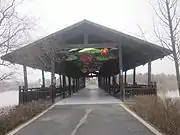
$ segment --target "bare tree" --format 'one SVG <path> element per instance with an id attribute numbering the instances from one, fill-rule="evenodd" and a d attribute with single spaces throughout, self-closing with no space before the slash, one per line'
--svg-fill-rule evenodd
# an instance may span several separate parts
<path id="1" fill-rule="evenodd" d="M 30 19 L 29 18 L 20 16 L 17 11 L 17 8 L 20 3 L 20 1 L 16 0 L 0 0 L 0 56 L 4 55 L 17 48 L 20 47 L 20 46 L 24 40 L 27 33 L 32 27 L 32 23 L 30 23 Z M 0 71 L 0 81 L 6 80 L 7 79 L 11 76 L 13 75 L 14 71 L 4 72 L 4 71 Z M 2 70 L 2 68 L 6 69 L 8 68 L 3 68 L 11 66 L 10 63 L 0 60 L 0 69 Z"/>
<path id="2" fill-rule="evenodd" d="M 154 25 L 154 31 L 156 36 L 160 42 L 162 46 L 171 50 L 172 50 L 172 55 L 169 56 L 170 59 L 174 61 L 176 73 L 177 84 L 179 92 L 180 92 L 180 75 L 179 71 L 180 57 L 180 16 L 179 12 L 180 8 L 179 1 L 177 0 L 156 0 L 156 3 L 154 4 L 151 3 L 155 13 L 158 19 L 158 23 L 153 23 Z M 159 28 L 158 26 L 159 23 Z"/>

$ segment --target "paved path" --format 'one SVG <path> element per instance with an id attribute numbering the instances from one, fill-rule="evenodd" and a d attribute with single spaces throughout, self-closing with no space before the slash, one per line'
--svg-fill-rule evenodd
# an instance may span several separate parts
<path id="1" fill-rule="evenodd" d="M 91 88 L 86 88 L 75 94 L 71 98 L 65 99 L 57 103 L 55 107 L 26 127 L 21 130 L 14 135 L 154 135 L 149 130 L 121 107 L 119 105 L 120 101 L 105 93 L 97 88 L 91 86 Z"/>

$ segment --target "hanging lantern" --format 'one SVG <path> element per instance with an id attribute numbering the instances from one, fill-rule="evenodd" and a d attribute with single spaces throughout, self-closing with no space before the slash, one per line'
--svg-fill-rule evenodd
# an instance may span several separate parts
<path id="1" fill-rule="evenodd" d="M 109 52 L 110 51 L 106 48 L 102 48 L 104 49 L 101 49 L 101 55 L 103 56 L 107 56 Z"/>

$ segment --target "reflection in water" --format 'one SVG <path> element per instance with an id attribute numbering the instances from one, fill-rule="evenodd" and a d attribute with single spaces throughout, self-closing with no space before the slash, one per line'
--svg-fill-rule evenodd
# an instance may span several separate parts
<path id="1" fill-rule="evenodd" d="M 18 96 L 19 92 L 17 91 L 8 91 L 6 92 L 0 92 L 0 107 L 7 106 L 9 106 L 18 105 L 19 94 Z"/>

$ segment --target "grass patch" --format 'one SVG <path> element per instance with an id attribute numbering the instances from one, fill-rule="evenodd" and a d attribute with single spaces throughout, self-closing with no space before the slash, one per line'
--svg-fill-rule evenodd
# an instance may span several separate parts
<path id="1" fill-rule="evenodd" d="M 137 97 L 134 104 L 130 105 L 128 105 L 129 107 L 130 108 L 147 121 L 156 127 L 163 133 L 167 135 L 180 135 L 180 104 L 179 100 L 175 99 L 165 99 L 163 100 L 158 97 L 154 96 L 143 96 L 141 97 Z"/>
<path id="2" fill-rule="evenodd" d="M 22 105 L 11 107 L 12 106 L 1 108 L 0 109 L 0 135 L 4 135 L 21 124 L 29 120 L 33 117 L 40 113 L 44 110 L 50 107 L 51 103 L 46 101 L 36 101 L 38 102 L 29 103 Z"/>

